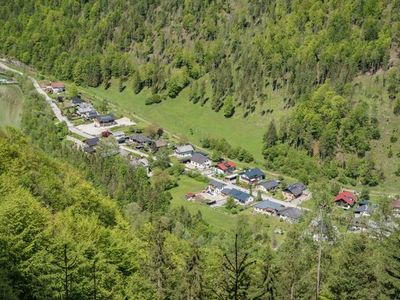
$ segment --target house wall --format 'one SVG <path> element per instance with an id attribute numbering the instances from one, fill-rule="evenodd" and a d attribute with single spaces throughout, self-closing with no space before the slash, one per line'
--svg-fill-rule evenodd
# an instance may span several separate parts
<path id="1" fill-rule="evenodd" d="M 295 196 L 292 194 L 288 192 L 284 191 L 282 193 L 285 199 L 289 201 L 291 201 L 295 199 Z"/>

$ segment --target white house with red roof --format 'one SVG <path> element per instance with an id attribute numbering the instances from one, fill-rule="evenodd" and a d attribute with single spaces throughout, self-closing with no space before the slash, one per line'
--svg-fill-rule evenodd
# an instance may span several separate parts
<path id="1" fill-rule="evenodd" d="M 348 191 L 342 191 L 336 196 L 335 201 L 336 204 L 346 210 L 351 208 L 352 207 L 353 207 L 357 200 L 357 196 L 356 196 L 352 193 Z"/>
<path id="2" fill-rule="evenodd" d="M 60 93 L 65 91 L 65 87 L 64 83 L 60 82 L 51 82 L 50 87 L 49 87 L 52 92 L 56 94 Z"/>
<path id="3" fill-rule="evenodd" d="M 225 175 L 232 174 L 236 169 L 236 165 L 234 162 L 230 161 L 219 162 L 215 167 L 215 173 L 218 174 Z"/>

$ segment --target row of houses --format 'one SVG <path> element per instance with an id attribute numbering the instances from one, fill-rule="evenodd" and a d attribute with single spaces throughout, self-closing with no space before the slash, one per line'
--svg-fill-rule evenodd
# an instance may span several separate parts
<path id="1" fill-rule="evenodd" d="M 238 173 L 236 164 L 229 160 L 220 162 L 213 166 L 211 161 L 206 154 L 200 152 L 196 152 L 192 145 L 184 145 L 176 148 L 175 150 L 175 154 L 180 160 L 188 163 L 193 168 L 200 170 L 207 170 L 212 169 L 216 175 L 221 175 L 225 176 L 225 179 L 229 181 L 235 181 L 239 176 L 239 181 L 254 186 L 262 192 L 268 192 L 275 191 L 280 185 L 280 180 L 265 180 L 266 178 L 265 174 L 261 169 L 257 168 L 248 169 Z M 306 190 L 306 186 L 302 183 L 295 183 L 288 186 L 283 191 L 284 198 L 290 201 L 300 197 Z"/>
<path id="2" fill-rule="evenodd" d="M 302 218 L 304 214 L 304 211 L 298 208 L 292 207 L 287 207 L 276 202 L 268 200 L 264 200 L 254 205 L 254 210 L 255 212 L 274 216 L 277 216 L 287 221 L 292 222 L 296 222 Z"/>

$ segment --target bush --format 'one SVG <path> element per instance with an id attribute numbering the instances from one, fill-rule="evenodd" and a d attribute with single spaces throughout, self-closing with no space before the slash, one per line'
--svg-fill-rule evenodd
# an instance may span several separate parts
<path id="1" fill-rule="evenodd" d="M 148 105 L 157 104 L 155 103 L 159 103 L 163 100 L 161 100 L 161 96 L 158 94 L 154 94 L 150 96 L 150 97 L 145 100 L 145 104 Z"/>

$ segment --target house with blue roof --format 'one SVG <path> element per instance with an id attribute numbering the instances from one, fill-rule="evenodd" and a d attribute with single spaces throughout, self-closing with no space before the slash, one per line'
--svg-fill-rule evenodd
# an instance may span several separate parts
<path id="1" fill-rule="evenodd" d="M 255 205 L 254 206 L 254 211 L 258 213 L 260 213 L 272 215 L 276 215 L 280 210 L 285 209 L 285 205 L 284 207 L 282 204 L 269 200 L 265 200 L 260 202 L 259 202 Z"/>
<path id="2" fill-rule="evenodd" d="M 258 168 L 252 168 L 254 169 L 249 169 L 240 174 L 240 179 L 243 181 L 247 183 L 252 184 L 256 183 L 265 179 L 265 174 Z"/>
<path id="3" fill-rule="evenodd" d="M 228 191 L 228 196 L 230 196 L 237 202 L 244 205 L 250 203 L 254 200 L 253 196 L 252 196 L 249 194 L 233 188 Z"/>

